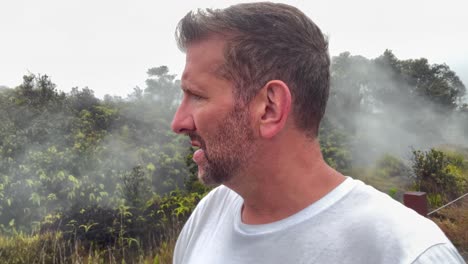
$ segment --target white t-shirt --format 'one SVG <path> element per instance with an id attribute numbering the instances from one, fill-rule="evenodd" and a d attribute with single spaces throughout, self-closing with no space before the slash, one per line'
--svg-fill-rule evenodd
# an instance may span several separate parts
<path id="1" fill-rule="evenodd" d="M 209 193 L 198 205 L 184 227 L 178 239 L 174 254 L 174 264 L 209 264 L 280 263 L 284 264 L 301 263 L 451 263 L 464 263 L 459 254 L 437 225 L 372 187 L 348 177 L 345 181 L 325 196 L 294 215 L 273 223 L 258 225 L 248 225 L 241 222 L 241 209 L 244 201 L 238 194 L 224 186 L 220 186 Z"/>

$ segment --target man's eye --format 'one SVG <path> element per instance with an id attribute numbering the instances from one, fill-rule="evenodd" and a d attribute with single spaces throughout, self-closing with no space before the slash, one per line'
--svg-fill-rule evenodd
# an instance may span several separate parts
<path id="1" fill-rule="evenodd" d="M 188 97 L 187 98 L 187 99 L 196 100 L 196 101 L 204 99 L 206 97 L 204 97 L 189 90 L 184 90 L 184 96 Z"/>
<path id="2" fill-rule="evenodd" d="M 200 100 L 204 98 L 203 97 L 199 95 L 192 93 L 190 93 L 190 97 L 191 97 L 196 100 Z"/>

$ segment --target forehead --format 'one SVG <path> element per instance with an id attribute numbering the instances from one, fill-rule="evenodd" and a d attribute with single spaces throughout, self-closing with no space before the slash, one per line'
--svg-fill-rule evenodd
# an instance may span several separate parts
<path id="1" fill-rule="evenodd" d="M 186 62 L 184 72 L 182 76 L 182 82 L 186 82 L 199 77 L 203 77 L 205 75 L 209 75 L 218 76 L 220 67 L 225 63 L 224 55 L 225 39 L 220 36 L 213 36 L 188 44 L 186 52 Z"/>

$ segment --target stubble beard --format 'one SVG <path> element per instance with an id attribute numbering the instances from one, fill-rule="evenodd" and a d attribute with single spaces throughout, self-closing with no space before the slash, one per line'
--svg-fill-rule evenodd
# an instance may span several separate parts
<path id="1" fill-rule="evenodd" d="M 205 141 L 197 135 L 195 136 L 201 143 L 207 162 L 203 166 L 202 172 L 199 171 L 198 179 L 205 185 L 210 186 L 222 184 L 227 182 L 238 175 L 241 174 L 251 158 L 255 150 L 255 144 L 253 132 L 249 122 L 248 114 L 248 110 L 239 107 L 235 107 L 232 111 L 227 114 L 223 121 L 218 127 L 216 132 L 209 142 L 209 149 L 206 148 Z"/>

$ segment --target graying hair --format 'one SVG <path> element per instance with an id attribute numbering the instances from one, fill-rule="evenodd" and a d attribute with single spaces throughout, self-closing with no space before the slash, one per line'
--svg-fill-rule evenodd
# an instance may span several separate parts
<path id="1" fill-rule="evenodd" d="M 190 12 L 179 22 L 176 32 L 176 38 L 180 49 L 184 51 L 191 43 L 205 39 L 216 34 L 226 36 L 226 46 L 224 51 L 225 63 L 220 70 L 223 77 L 233 82 L 235 87 L 234 92 L 236 98 L 244 103 L 250 102 L 261 88 L 270 80 L 281 80 L 287 84 L 290 89 L 293 101 L 292 110 L 295 123 L 297 127 L 313 137 L 317 136 L 320 122 L 324 114 L 329 93 L 330 71 L 330 60 L 328 52 L 328 42 L 316 24 L 302 12 L 294 7 L 284 4 L 261 2 L 234 5 L 225 9 L 200 9 Z"/>

